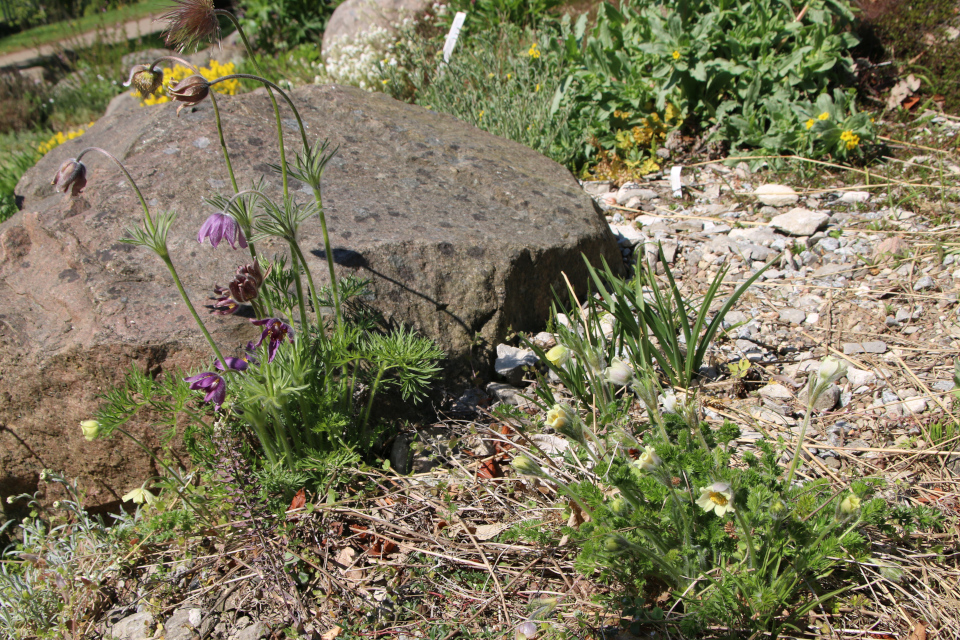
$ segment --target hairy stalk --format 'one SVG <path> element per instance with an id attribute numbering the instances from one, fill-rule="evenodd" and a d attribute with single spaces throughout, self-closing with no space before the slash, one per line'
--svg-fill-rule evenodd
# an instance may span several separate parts
<path id="1" fill-rule="evenodd" d="M 291 266 L 294 272 L 295 278 L 295 283 L 297 294 L 299 311 L 301 319 L 301 330 L 305 333 L 308 326 L 308 322 L 304 299 L 302 281 L 299 263 L 296 252 L 294 249 L 294 243 L 290 242 L 291 252 Z"/>
<path id="2" fill-rule="evenodd" d="M 321 316 L 319 301 L 313 281 L 311 272 L 304 256 L 297 242 L 290 242 L 291 250 L 296 252 L 298 258 L 303 267 L 304 272 L 307 278 L 308 286 L 313 304 L 321 337 L 325 337 L 325 331 Z"/>
<path id="3" fill-rule="evenodd" d="M 755 552 L 751 532 L 739 509 L 735 509 L 733 512 L 735 517 L 740 525 L 743 531 L 748 550 L 749 564 L 750 569 L 756 569 L 756 563 Z"/>
<path id="4" fill-rule="evenodd" d="M 145 220 L 148 230 L 152 233 L 155 229 L 152 217 L 150 215 L 148 206 L 138 186 L 122 162 L 109 152 L 99 147 L 89 147 L 82 150 L 77 156 L 76 161 L 80 162 L 83 156 L 89 151 L 95 151 L 102 154 L 114 162 L 123 173 L 129 183 L 135 191 L 143 210 Z"/>
<path id="5" fill-rule="evenodd" d="M 313 191 L 317 205 L 318 219 L 319 217 L 324 243 L 325 253 L 328 265 L 329 272 L 336 319 L 338 327 L 342 326 L 342 318 L 337 279 L 335 275 L 334 262 L 334 258 L 330 242 L 326 220 L 322 205 L 321 194 L 319 188 L 314 188 Z"/>
<path id="6" fill-rule="evenodd" d="M 160 247 L 154 247 L 155 251 L 167 267 L 182 298 L 190 311 L 221 365 L 224 371 L 229 371 L 224 357 L 196 310 L 186 292 L 171 260 L 166 245 Z M 145 221 L 148 229 L 152 234 L 155 230 L 155 226 L 146 202 L 139 188 L 126 168 L 117 158 L 110 153 L 98 147 L 88 147 L 80 152 L 77 158 L 77 163 L 89 151 L 96 151 L 104 155 L 114 162 L 121 170 L 135 191 L 143 209 Z"/>

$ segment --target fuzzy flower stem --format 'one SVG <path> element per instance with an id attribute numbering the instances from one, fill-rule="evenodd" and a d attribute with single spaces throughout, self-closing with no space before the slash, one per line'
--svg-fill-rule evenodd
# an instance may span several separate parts
<path id="1" fill-rule="evenodd" d="M 303 292 L 302 279 L 300 273 L 300 265 L 295 248 L 295 243 L 290 242 L 291 254 L 291 266 L 295 276 L 295 281 L 300 317 L 301 319 L 302 331 L 306 332 L 308 324 Z"/>
<path id="2" fill-rule="evenodd" d="M 227 362 L 220 350 L 191 301 L 168 254 L 161 257 L 166 265 L 182 298 L 195 320 L 198 326 L 211 347 L 220 364 L 225 372 L 232 370 L 227 366 Z"/>
<path id="3" fill-rule="evenodd" d="M 290 242 L 291 251 L 295 251 L 307 277 L 308 285 L 317 318 L 317 324 L 319 328 L 321 337 L 325 337 L 325 332 L 321 316 L 319 300 L 313 280 L 312 275 L 305 258 L 297 242 Z"/>
<path id="4" fill-rule="evenodd" d="M 260 82 L 270 89 L 276 90 L 284 99 L 290 107 L 294 114 L 297 121 L 302 140 L 305 147 L 309 146 L 303 123 L 299 112 L 291 98 L 277 85 L 263 77 L 251 74 L 230 74 L 210 81 L 211 86 L 220 82 L 232 79 L 247 79 Z"/>
<path id="5" fill-rule="evenodd" d="M 226 365 L 226 361 L 189 298 L 167 252 L 163 246 L 163 252 L 158 254 L 167 267 L 181 296 L 225 371 L 229 369 Z M 156 230 L 146 202 L 139 188 L 126 168 L 116 157 L 101 148 L 89 147 L 78 153 L 77 162 L 89 151 L 96 151 L 106 156 L 118 166 L 135 191 L 143 209 L 146 224 L 151 234 Z"/>
<path id="6" fill-rule="evenodd" d="M 751 532 L 744 518 L 739 509 L 735 509 L 733 513 L 740 526 L 743 531 L 745 541 L 747 545 L 749 561 L 749 567 L 753 570 L 756 566 L 755 552 Z"/>
<path id="7" fill-rule="evenodd" d="M 78 163 L 88 151 L 95 151 L 101 153 L 115 163 L 125 176 L 127 180 L 134 190 L 141 204 L 148 229 L 151 233 L 155 230 L 154 224 L 146 202 L 139 188 L 126 168 L 116 157 L 106 150 L 96 147 L 89 147 L 82 150 L 78 155 L 76 159 Z"/>
<path id="8" fill-rule="evenodd" d="M 336 279 L 334 267 L 334 260 L 327 227 L 326 220 L 323 210 L 320 190 L 314 187 L 313 191 L 318 208 L 317 210 L 324 241 L 325 253 L 329 269 L 331 288 L 336 316 L 337 326 L 342 326 L 342 318 L 337 279 Z"/>

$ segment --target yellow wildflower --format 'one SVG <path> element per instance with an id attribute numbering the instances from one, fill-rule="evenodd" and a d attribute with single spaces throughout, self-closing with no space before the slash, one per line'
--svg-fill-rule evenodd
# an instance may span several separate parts
<path id="1" fill-rule="evenodd" d="M 202 67 L 198 69 L 202 77 L 209 81 L 235 73 L 236 67 L 233 63 L 222 64 L 215 60 L 211 60 L 207 67 Z M 162 87 L 167 90 L 172 84 L 185 79 L 195 73 L 190 69 L 178 64 L 171 68 L 163 69 L 163 76 Z M 216 92 L 227 95 L 237 95 L 241 84 L 237 78 L 217 83 L 213 88 Z M 169 102 L 170 98 L 162 93 L 152 94 L 143 98 L 136 90 L 130 94 L 141 98 L 141 106 L 150 106 Z"/>
<path id="2" fill-rule="evenodd" d="M 509 80 L 512 78 L 512 74 L 511 73 L 507 73 L 509 74 L 506 74 L 506 79 Z"/>
<path id="3" fill-rule="evenodd" d="M 678 50 L 674 50 L 672 54 L 673 59 L 675 60 L 679 60 L 681 56 L 680 51 Z"/>
<path id="4" fill-rule="evenodd" d="M 494 78 L 495 74 L 496 73 L 491 72 L 489 73 L 488 74 L 488 79 L 490 79 Z"/>
<path id="5" fill-rule="evenodd" d="M 479 113 L 478 118 L 478 122 L 480 119 L 481 121 L 484 115 L 485 111 L 485 110 L 481 110 Z"/>
<path id="6" fill-rule="evenodd" d="M 848 130 L 841 133 L 840 140 L 846 143 L 847 150 L 851 150 L 859 145 L 860 138 L 850 130 Z"/>
<path id="7" fill-rule="evenodd" d="M 539 58 L 541 54 L 538 48 L 538 43 L 534 42 L 530 47 L 527 53 L 527 55 L 533 58 Z"/>
<path id="8" fill-rule="evenodd" d="M 805 126 L 807 130 L 811 129 L 815 123 L 815 120 L 811 118 L 806 121 Z"/>
<path id="9" fill-rule="evenodd" d="M 830 117 L 828 112 L 823 112 L 818 116 L 818 120 L 824 121 L 828 119 Z"/>
<path id="10" fill-rule="evenodd" d="M 540 83 L 537 83 L 535 87 L 535 92 L 539 92 L 540 88 Z"/>

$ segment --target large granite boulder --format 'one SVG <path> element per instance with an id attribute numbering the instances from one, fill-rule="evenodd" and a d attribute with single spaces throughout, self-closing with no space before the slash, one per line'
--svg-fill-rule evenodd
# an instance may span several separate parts
<path id="1" fill-rule="evenodd" d="M 330 56 L 335 47 L 349 46 L 365 39 L 364 35 L 376 31 L 394 35 L 403 21 L 417 18 L 431 6 L 430 0 L 345 0 L 334 10 L 324 32 L 321 51 L 324 59 Z"/>
<path id="2" fill-rule="evenodd" d="M 68 199 L 49 184 L 61 163 L 87 145 L 105 148 L 123 160 L 152 209 L 178 212 L 169 240 L 172 258 L 194 303 L 203 306 L 216 283 L 224 284 L 250 256 L 223 243 L 216 249 L 197 243 L 197 231 L 212 209 L 201 201 L 204 196 L 231 191 L 209 101 L 175 116 L 175 104 L 119 109 L 99 121 L 83 136 L 54 149 L 23 177 L 16 192 L 24 198 L 24 209 L 0 227 L 0 496 L 33 489 L 44 466 L 86 478 L 92 503 L 111 502 L 155 472 L 149 460 L 124 438 L 88 443 L 77 425 L 94 414 L 100 395 L 120 382 L 131 364 L 154 373 L 209 366 L 211 355 L 161 261 L 147 250 L 119 242 L 125 231 L 142 219 L 138 200 L 118 169 L 103 156 L 88 153 L 88 184 L 82 196 Z M 339 150 L 324 176 L 324 201 L 340 275 L 355 273 L 372 279 L 375 298 L 369 303 L 388 317 L 436 339 L 449 352 L 448 373 L 453 379 L 489 370 L 495 345 L 511 330 L 536 330 L 544 324 L 554 289 L 564 290 L 563 271 L 580 287 L 587 281 L 581 252 L 596 264 L 602 255 L 613 265 L 621 263 L 617 246 L 603 218 L 566 169 L 524 146 L 487 134 L 452 117 L 348 87 L 314 86 L 293 91 L 312 140 L 327 137 Z M 233 166 L 242 188 L 264 175 L 268 194 L 281 196 L 281 178 L 266 165 L 279 159 L 272 108 L 266 94 L 258 92 L 219 99 Z M 257 334 L 244 318 L 207 316 L 207 326 L 228 356 Z M 327 271 L 319 225 L 314 216 L 303 224 L 301 243 L 315 278 L 325 284 Z M 301 145 L 289 110 L 282 110 L 289 159 Z M 141 423 L 130 428 L 156 448 L 159 436 Z M 313 201 L 309 188 L 294 180 L 290 188 L 299 202 Z M 268 255 L 286 252 L 281 242 L 259 241 L 257 249 Z"/>

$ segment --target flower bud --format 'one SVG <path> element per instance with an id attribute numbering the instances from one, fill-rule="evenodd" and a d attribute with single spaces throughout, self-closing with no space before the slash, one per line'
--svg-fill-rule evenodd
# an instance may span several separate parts
<path id="1" fill-rule="evenodd" d="M 612 360 L 611 366 L 605 369 L 604 374 L 606 381 L 618 387 L 628 384 L 633 377 L 633 369 L 626 363 L 617 357 Z"/>
<path id="2" fill-rule="evenodd" d="M 847 374 L 847 366 L 845 362 L 832 356 L 827 356 L 821 363 L 818 374 L 822 385 L 827 385 L 835 382 Z"/>
<path id="3" fill-rule="evenodd" d="M 841 502 L 839 506 L 840 512 L 845 515 L 849 515 L 854 513 L 861 508 L 861 499 L 852 493 L 846 496 Z"/>
<path id="4" fill-rule="evenodd" d="M 54 509 L 58 509 L 62 506 L 61 505 L 60 501 L 56 501 L 54 502 L 53 502 L 52 506 Z"/>
<path id="5" fill-rule="evenodd" d="M 663 411 L 667 413 L 677 413 L 677 398 L 675 394 L 671 393 L 667 393 L 661 396 L 661 400 L 663 407 Z"/>
<path id="6" fill-rule="evenodd" d="M 604 543 L 604 547 L 607 552 L 613 554 L 619 554 L 629 552 L 631 549 L 631 544 L 624 537 L 617 535 L 612 535 L 607 537 Z"/>
<path id="7" fill-rule="evenodd" d="M 545 353 L 546 357 L 548 361 L 556 367 L 560 367 L 570 359 L 571 355 L 569 349 L 568 349 L 562 345 L 558 344 Z"/>
<path id="8" fill-rule="evenodd" d="M 632 509 L 629 503 L 627 503 L 622 497 L 617 497 L 610 503 L 609 508 L 614 515 L 620 517 L 627 517 L 631 513 Z"/>
<path id="9" fill-rule="evenodd" d="M 540 466 L 529 457 L 525 455 L 515 457 L 512 463 L 512 467 L 518 472 L 523 475 L 541 477 L 546 476 Z"/>
<path id="10" fill-rule="evenodd" d="M 528 620 L 518 626 L 515 635 L 516 640 L 531 640 L 538 635 L 538 630 L 537 625 L 533 622 Z"/>
<path id="11" fill-rule="evenodd" d="M 93 441 L 99 436 L 100 426 L 96 420 L 85 420 L 80 423 L 83 435 L 89 441 Z"/>

